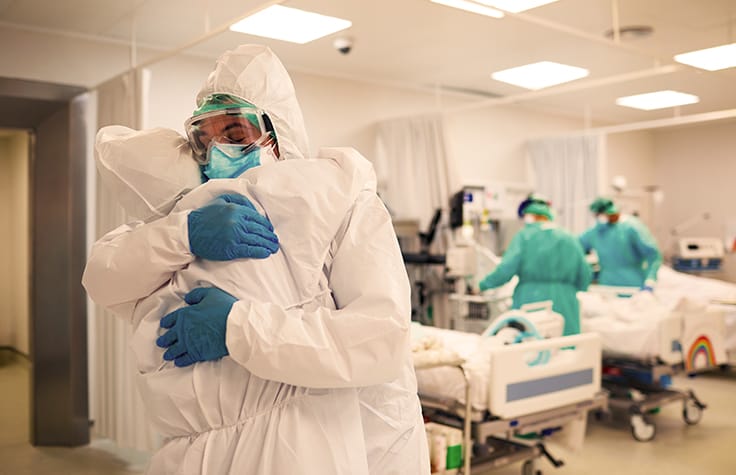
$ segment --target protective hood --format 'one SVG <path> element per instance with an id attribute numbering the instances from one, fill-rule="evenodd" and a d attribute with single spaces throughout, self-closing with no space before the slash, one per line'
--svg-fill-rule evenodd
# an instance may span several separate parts
<path id="1" fill-rule="evenodd" d="M 201 173 L 186 139 L 173 130 L 161 128 L 139 131 L 122 126 L 110 126 L 100 129 L 96 137 L 95 154 L 96 165 L 102 182 L 112 193 L 131 217 L 139 220 L 148 221 L 167 215 L 182 196 L 202 183 Z"/>
<path id="2" fill-rule="evenodd" d="M 201 105 L 205 97 L 214 93 L 224 93 L 236 95 L 263 110 L 269 115 L 275 129 L 281 158 L 306 158 L 309 154 L 309 145 L 301 109 L 298 103 L 290 76 L 278 58 L 268 47 L 260 45 L 242 45 L 233 50 L 225 52 L 217 59 L 215 67 L 200 90 L 197 96 L 197 106 Z"/>

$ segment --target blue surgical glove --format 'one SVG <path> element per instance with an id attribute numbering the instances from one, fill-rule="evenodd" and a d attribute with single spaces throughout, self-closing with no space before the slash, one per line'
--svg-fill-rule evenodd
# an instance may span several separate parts
<path id="1" fill-rule="evenodd" d="M 216 360 L 229 354 L 227 349 L 225 336 L 228 316 L 231 308 L 238 299 L 214 286 L 209 288 L 197 288 L 189 292 L 185 297 L 185 302 L 189 305 L 166 315 L 160 322 L 160 326 L 169 330 L 157 339 L 156 344 L 162 348 L 167 348 L 164 354 L 164 360 L 173 361 L 177 367 L 183 367 L 198 362 Z"/>
<path id="2" fill-rule="evenodd" d="M 654 292 L 654 289 L 655 281 L 651 280 L 646 280 L 641 287 L 641 291 Z"/>
<path id="3" fill-rule="evenodd" d="M 278 239 L 269 220 L 258 213 L 250 201 L 242 195 L 234 194 L 224 194 L 203 207 L 193 211 L 188 216 L 188 231 L 191 252 L 198 257 L 209 260 L 224 261 L 242 258 L 252 258 L 263 259 L 278 251 L 279 247 Z"/>

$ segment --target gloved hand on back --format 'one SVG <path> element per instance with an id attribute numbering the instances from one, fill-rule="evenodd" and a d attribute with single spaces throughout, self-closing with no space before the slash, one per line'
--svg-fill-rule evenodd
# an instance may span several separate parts
<path id="1" fill-rule="evenodd" d="M 156 345 L 162 348 L 167 348 L 163 358 L 168 361 L 173 361 L 177 367 L 188 366 L 196 362 L 216 360 L 229 354 L 225 340 L 228 315 L 233 305 L 238 299 L 214 286 L 209 288 L 197 288 L 189 292 L 185 297 L 185 301 L 188 305 L 164 316 L 160 322 L 160 326 L 168 330 L 156 340 Z"/>

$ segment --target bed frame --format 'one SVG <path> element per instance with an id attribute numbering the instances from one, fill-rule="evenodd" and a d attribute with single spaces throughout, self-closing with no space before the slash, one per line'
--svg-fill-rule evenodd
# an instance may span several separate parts
<path id="1" fill-rule="evenodd" d="M 523 473 L 534 474 L 534 461 L 543 455 L 555 466 L 561 466 L 563 462 L 553 457 L 540 440 L 526 444 L 517 439 L 519 435 L 535 433 L 539 440 L 555 432 L 568 422 L 584 420 L 589 411 L 607 411 L 607 395 L 600 390 L 601 378 L 600 338 L 592 333 L 572 336 L 546 339 L 494 348 L 491 353 L 491 372 L 488 411 L 480 421 L 473 420 L 470 398 L 470 388 L 472 384 L 460 360 L 417 367 L 417 371 L 442 365 L 455 367 L 464 374 L 465 385 L 465 402 L 420 393 L 425 416 L 436 422 L 461 429 L 464 433 L 464 465 L 461 473 L 468 475 L 524 460 Z M 529 361 L 539 361 L 539 355 L 548 354 L 546 362 L 529 365 Z M 476 442 L 471 446 L 470 437 Z"/>

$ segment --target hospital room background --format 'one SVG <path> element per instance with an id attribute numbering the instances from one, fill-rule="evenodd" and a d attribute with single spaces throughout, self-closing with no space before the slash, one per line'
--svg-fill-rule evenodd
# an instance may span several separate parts
<path id="1" fill-rule="evenodd" d="M 736 101 L 736 0 L 555 0 L 543 1 L 357 0 L 123 0 L 0 0 L 0 217 L 0 464 L 0 473 L 141 474 L 161 438 L 150 428 L 134 383 L 127 324 L 88 300 L 79 281 L 93 241 L 129 219 L 114 197 L 99 183 L 94 156 L 94 136 L 102 125 L 121 124 L 138 130 L 164 126 L 184 134 L 184 122 L 195 108 L 195 96 L 220 53 L 244 43 L 266 44 L 279 56 L 292 77 L 315 156 L 323 146 L 354 147 L 375 166 L 379 192 L 393 218 L 412 285 L 412 316 L 423 339 L 413 343 L 451 347 L 452 341 L 474 342 L 508 311 L 501 300 L 482 299 L 465 284 L 485 276 L 522 225 L 516 207 L 532 191 L 548 196 L 558 224 L 577 235 L 596 223 L 587 206 L 598 196 L 610 197 L 625 214 L 636 215 L 650 229 L 664 257 L 662 285 L 652 295 L 689 330 L 686 296 L 709 304 L 692 311 L 713 318 L 719 345 L 710 365 L 689 364 L 680 332 L 675 360 L 658 355 L 644 364 L 648 387 L 656 386 L 651 404 L 644 389 L 624 385 L 623 397 L 600 380 L 626 376 L 631 361 L 618 366 L 607 359 L 606 334 L 595 335 L 594 354 L 579 369 L 594 374 L 584 396 L 572 396 L 559 408 L 544 398 L 536 407 L 562 419 L 548 426 L 535 418 L 526 431 L 510 429 L 539 411 L 490 402 L 481 421 L 462 411 L 471 398 L 462 384 L 500 385 L 521 383 L 491 376 L 477 382 L 450 374 L 476 355 L 454 354 L 432 380 L 420 377 L 420 387 L 455 385 L 459 403 L 450 416 L 427 401 L 427 426 L 433 470 L 437 473 L 673 473 L 736 474 L 736 417 L 732 407 L 736 378 L 730 366 L 730 343 L 736 360 Z M 278 5 L 349 20 L 352 24 L 302 44 L 229 30 L 233 23 Z M 585 69 L 581 75 L 549 85 L 514 86 L 495 73 L 544 60 Z M 626 107 L 622 97 L 667 90 L 691 95 L 678 105 Z M 728 44 L 720 69 L 707 70 L 675 55 Z M 558 345 L 551 354 L 570 348 L 583 352 L 587 339 Z M 608 295 L 599 299 L 630 312 L 632 297 L 624 304 Z M 450 258 L 457 257 L 472 270 L 452 272 Z M 671 302 L 667 282 L 687 291 Z M 479 439 L 490 430 L 503 446 Z M 484 249 L 463 255 L 469 241 Z M 493 349 L 493 365 L 508 353 Z M 433 325 L 456 333 L 435 335 Z M 461 221 L 452 225 L 453 207 Z M 663 345 L 675 352 L 675 339 Z"/>

